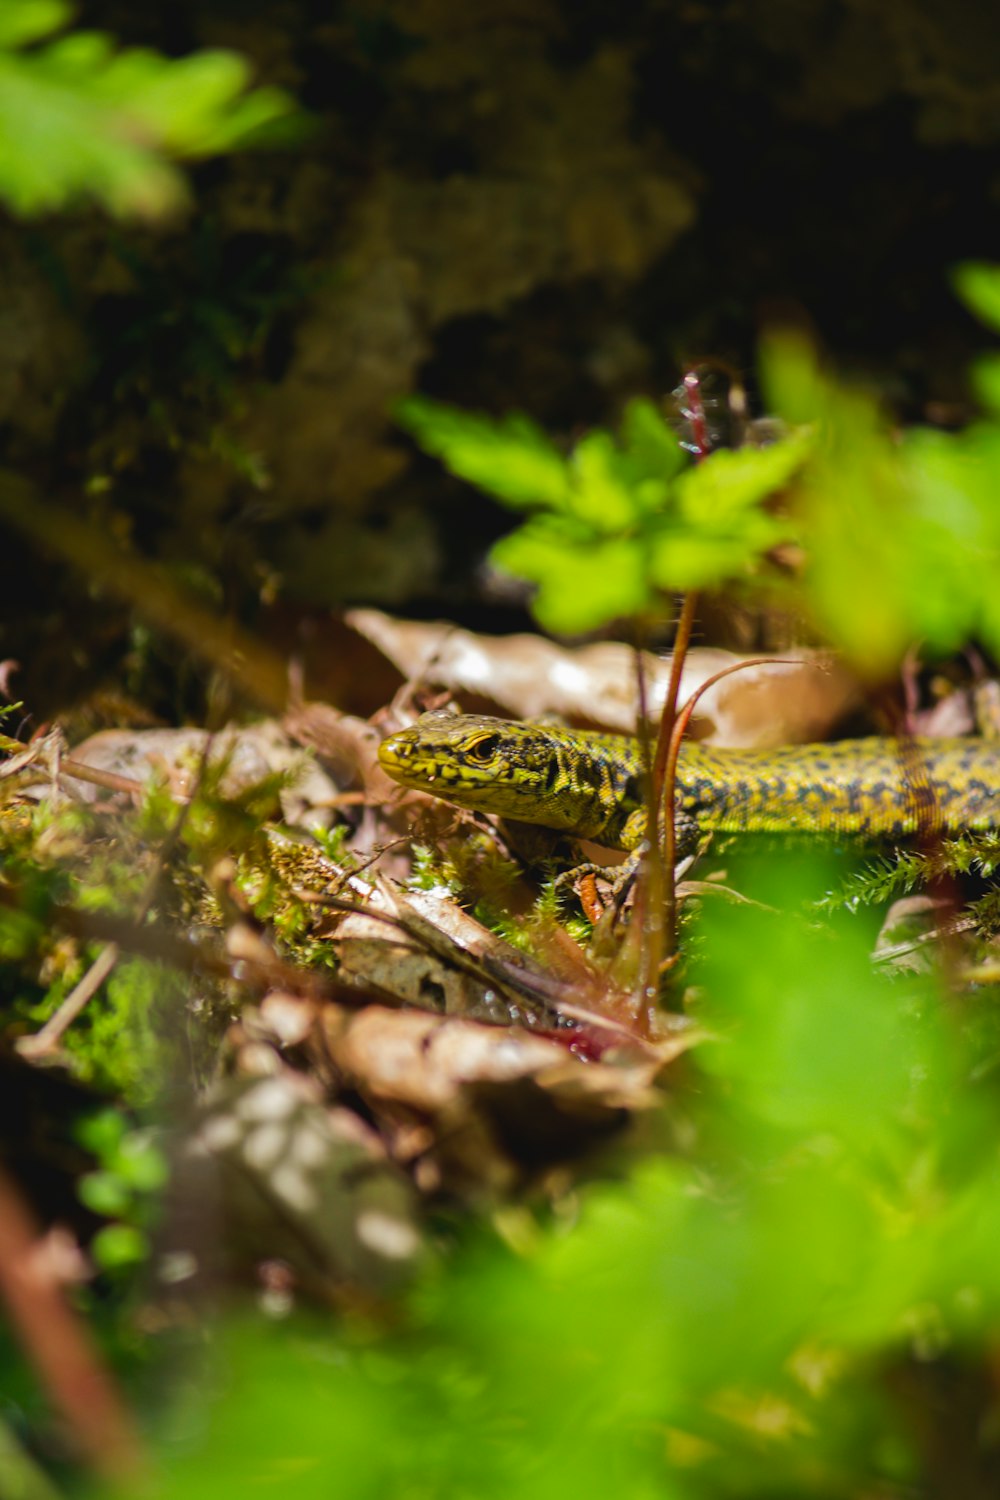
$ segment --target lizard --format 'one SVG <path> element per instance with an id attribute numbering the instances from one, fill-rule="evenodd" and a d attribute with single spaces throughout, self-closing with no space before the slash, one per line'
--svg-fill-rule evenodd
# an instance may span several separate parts
<path id="1" fill-rule="evenodd" d="M 860 841 L 901 840 L 917 835 L 953 836 L 969 830 L 1000 830 L 1000 741 L 970 737 L 946 739 L 898 739 L 872 737 L 759 750 L 722 749 L 684 741 L 677 770 L 675 814 L 678 855 L 692 851 L 705 832 L 849 836 Z M 484 716 L 432 712 L 380 743 L 378 758 L 388 775 L 403 786 L 427 792 L 459 806 L 574 835 L 609 848 L 636 852 L 645 835 L 644 776 L 639 741 L 628 736 Z"/>

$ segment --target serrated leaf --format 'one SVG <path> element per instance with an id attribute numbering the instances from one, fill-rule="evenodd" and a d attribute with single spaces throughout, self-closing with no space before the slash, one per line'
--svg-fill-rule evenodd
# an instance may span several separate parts
<path id="1" fill-rule="evenodd" d="M 690 529 L 674 529 L 663 532 L 652 543 L 650 558 L 650 573 L 656 584 L 666 592 L 716 587 L 746 572 L 768 547 L 775 544 L 782 534 L 780 527 L 767 525 L 760 530 L 748 535 L 718 535 L 702 534 Z"/>
<path id="2" fill-rule="evenodd" d="M 450 472 L 480 487 L 514 509 L 542 506 L 564 508 L 571 490 L 566 461 L 544 433 L 526 417 L 516 413 L 497 419 L 481 414 L 463 412 L 425 397 L 413 396 L 398 404 L 395 411 L 396 420 L 427 452 L 439 458 Z"/>
<path id="3" fill-rule="evenodd" d="M 498 567 L 539 587 L 533 609 L 542 626 L 558 634 L 574 634 L 592 630 L 616 617 L 634 615 L 648 608 L 651 601 L 641 544 L 633 539 L 577 539 L 546 518 L 527 523 L 495 545 L 490 556 Z"/>
<path id="4" fill-rule="evenodd" d="M 637 398 L 627 404 L 623 414 L 621 430 L 622 445 L 628 458 L 640 472 L 649 478 L 669 481 L 685 467 L 688 459 L 674 431 L 654 403 L 644 398 Z"/>
<path id="5" fill-rule="evenodd" d="M 591 526 L 598 534 L 607 535 L 626 529 L 636 521 L 638 509 L 634 488 L 629 484 L 620 453 L 609 433 L 596 429 L 582 439 L 573 451 L 570 466 L 573 481 L 569 503 L 572 513 Z"/>
<path id="6" fill-rule="evenodd" d="M 680 476 L 676 482 L 676 492 L 681 512 L 694 522 L 725 519 L 761 502 L 784 487 L 804 462 L 812 443 L 812 434 L 802 429 L 766 447 L 719 450 Z"/>

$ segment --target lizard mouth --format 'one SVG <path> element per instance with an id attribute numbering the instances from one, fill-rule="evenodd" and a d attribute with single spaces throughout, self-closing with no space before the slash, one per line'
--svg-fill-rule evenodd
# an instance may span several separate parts
<path id="1" fill-rule="evenodd" d="M 449 768 L 438 764 L 416 744 L 404 734 L 387 737 L 378 747 L 377 754 L 380 765 L 392 779 L 411 789 L 425 790 L 439 781 L 449 785 L 455 778 L 449 774 Z"/>
<path id="2" fill-rule="evenodd" d="M 465 807 L 477 808 L 488 791 L 492 778 L 469 774 L 460 765 L 437 757 L 404 733 L 388 737 L 378 746 L 377 755 L 382 769 L 397 783 L 408 789 L 423 791 Z"/>
<path id="3" fill-rule="evenodd" d="M 377 748 L 377 757 L 382 768 L 394 779 L 401 781 L 410 780 L 415 772 L 412 763 L 414 745 L 401 734 L 384 739 Z"/>

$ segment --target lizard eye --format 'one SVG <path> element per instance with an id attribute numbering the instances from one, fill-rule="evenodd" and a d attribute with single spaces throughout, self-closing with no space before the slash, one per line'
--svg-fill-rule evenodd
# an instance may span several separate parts
<path id="1" fill-rule="evenodd" d="M 467 747 L 466 754 L 468 759 L 478 764 L 489 764 L 498 746 L 500 738 L 498 734 L 490 734 L 474 741 Z"/>

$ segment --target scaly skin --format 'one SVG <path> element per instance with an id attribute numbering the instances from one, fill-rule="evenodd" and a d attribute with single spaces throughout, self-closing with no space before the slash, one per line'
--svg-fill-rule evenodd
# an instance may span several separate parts
<path id="1" fill-rule="evenodd" d="M 758 751 L 713 749 L 692 743 L 683 744 L 678 770 L 676 803 L 681 844 L 688 847 L 699 831 L 827 835 L 889 840 L 920 834 L 954 835 L 967 830 L 1000 829 L 1000 741 L 967 739 L 902 741 L 870 738 Z M 639 742 L 627 737 L 480 716 L 431 713 L 379 746 L 379 761 L 395 781 L 465 807 L 574 834 L 612 848 L 634 850 L 642 840 L 645 824 Z"/>

